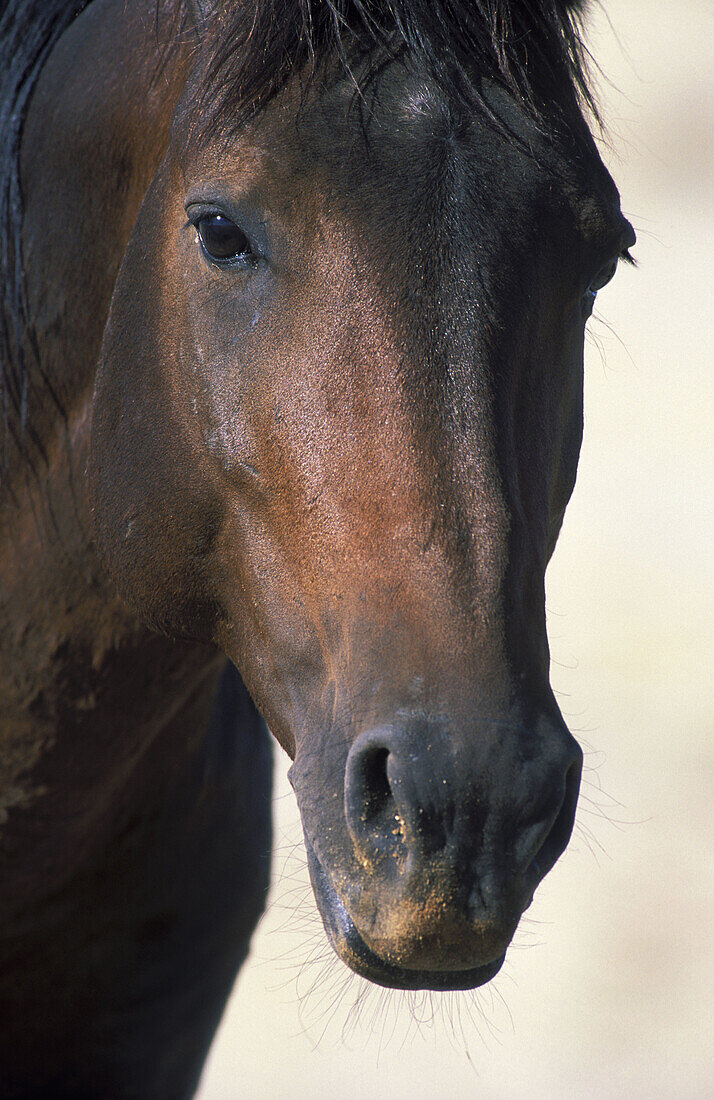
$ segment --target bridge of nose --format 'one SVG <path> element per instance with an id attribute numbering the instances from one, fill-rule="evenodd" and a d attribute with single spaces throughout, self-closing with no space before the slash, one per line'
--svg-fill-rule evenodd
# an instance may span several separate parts
<path id="1" fill-rule="evenodd" d="M 271 478 L 276 487 L 269 521 L 316 615 L 342 620 L 336 634 L 349 634 L 350 663 L 354 665 L 360 645 L 369 646 L 368 636 L 380 638 L 379 647 L 389 647 L 393 674 L 399 679 L 401 662 L 419 676 L 443 662 L 442 674 L 448 677 L 448 666 L 476 643 L 480 632 L 487 649 L 497 648 L 503 581 L 507 566 L 509 521 L 497 473 L 484 456 L 490 447 L 473 442 L 474 450 L 481 450 L 480 469 L 462 470 L 463 457 L 450 454 L 451 443 L 438 431 L 427 437 L 417 423 L 404 394 L 393 352 L 375 351 L 367 340 L 359 370 L 339 358 L 317 368 L 321 383 L 309 378 L 278 398 L 279 420 L 269 435 Z M 371 655 L 364 651 L 364 668 L 369 669 Z"/>

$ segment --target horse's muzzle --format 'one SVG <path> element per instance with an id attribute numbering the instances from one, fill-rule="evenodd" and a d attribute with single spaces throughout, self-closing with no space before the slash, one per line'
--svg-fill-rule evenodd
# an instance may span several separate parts
<path id="1" fill-rule="evenodd" d="M 497 727 L 468 754 L 431 723 L 380 727 L 359 735 L 347 753 L 344 786 L 344 818 L 353 855 L 349 865 L 330 859 L 330 845 L 305 822 L 306 843 L 313 886 L 326 930 L 338 954 L 351 968 L 379 984 L 404 988 L 461 989 L 482 985 L 498 972 L 521 915 L 531 902 L 535 888 L 563 852 L 572 831 L 583 755 L 566 728 L 544 719 L 533 730 L 502 729 L 500 741 Z"/>
<path id="2" fill-rule="evenodd" d="M 409 990 L 426 989 L 439 991 L 472 989 L 487 983 L 499 972 L 505 958 L 505 952 L 491 963 L 464 969 L 414 969 L 401 966 L 378 955 L 366 943 L 337 893 L 306 835 L 305 839 L 310 875 L 319 910 L 329 939 L 338 957 L 356 973 L 376 984 L 389 988 Z"/>

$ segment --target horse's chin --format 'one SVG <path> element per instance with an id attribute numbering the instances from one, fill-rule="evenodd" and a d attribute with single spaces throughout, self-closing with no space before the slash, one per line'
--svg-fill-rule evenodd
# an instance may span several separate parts
<path id="1" fill-rule="evenodd" d="M 488 982 L 498 973 L 505 959 L 505 953 L 498 958 L 483 965 L 468 969 L 420 970 L 400 967 L 378 956 L 366 943 L 336 891 L 327 872 L 319 860 L 309 839 L 305 836 L 305 842 L 312 885 L 320 914 L 328 937 L 337 955 L 351 970 L 374 983 L 389 988 L 408 990 L 426 989 L 438 991 L 473 989 Z"/>

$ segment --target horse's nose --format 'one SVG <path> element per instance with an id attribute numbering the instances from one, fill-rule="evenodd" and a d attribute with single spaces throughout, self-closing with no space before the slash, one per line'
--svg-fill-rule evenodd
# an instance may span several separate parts
<path id="1" fill-rule="evenodd" d="M 517 893 L 528 896 L 566 848 L 572 829 L 579 788 L 582 754 L 569 732 L 549 726 L 531 737 L 527 752 L 504 750 L 501 768 L 491 752 L 486 761 L 477 751 L 470 760 L 461 752 L 451 751 L 441 737 L 433 741 L 400 728 L 388 727 L 364 732 L 351 746 L 345 766 L 345 815 L 349 832 L 361 863 L 388 877 L 405 871 L 426 875 L 432 858 L 453 862 L 455 871 L 479 878 L 479 871 L 491 881 L 495 869 L 508 894 L 515 885 Z M 472 898 L 483 894 L 475 881 Z"/>
<path id="2" fill-rule="evenodd" d="M 398 730 L 388 728 L 369 731 L 359 736 L 351 747 L 347 759 L 345 781 L 345 810 L 347 826 L 359 858 L 366 866 L 391 860 L 395 870 L 402 869 L 410 851 L 418 846 L 420 836 L 425 830 L 419 826 L 419 817 L 424 813 L 409 778 L 410 755 L 408 738 Z"/>

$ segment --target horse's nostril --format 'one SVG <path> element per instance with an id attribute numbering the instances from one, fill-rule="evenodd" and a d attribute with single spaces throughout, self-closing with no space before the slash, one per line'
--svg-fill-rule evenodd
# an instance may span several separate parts
<path id="1" fill-rule="evenodd" d="M 580 783 L 581 765 L 579 760 L 570 765 L 566 773 L 563 797 L 558 810 L 545 834 L 528 861 L 528 870 L 532 871 L 541 879 L 550 870 L 567 846 L 573 827 Z"/>
<path id="2" fill-rule="evenodd" d="M 389 749 L 373 745 L 369 750 L 362 755 L 360 762 L 361 766 L 365 800 L 364 805 L 364 812 L 366 820 L 382 817 L 392 799 L 392 793 L 387 772 L 387 764 L 389 756 Z"/>
<path id="3" fill-rule="evenodd" d="M 566 774 L 565 795 L 559 812 L 550 834 L 549 838 L 558 849 L 558 856 L 564 850 L 570 838 L 574 822 L 580 784 L 581 766 L 579 761 L 570 766 Z"/>
<path id="4" fill-rule="evenodd" d="M 345 779 L 345 813 L 348 829 L 356 849 L 363 861 L 370 862 L 385 855 L 396 856 L 402 844 L 402 832 L 398 810 L 388 773 L 390 751 L 382 734 L 372 731 L 359 738 L 352 746 L 348 755 Z"/>

